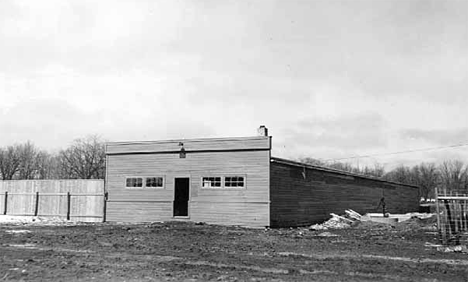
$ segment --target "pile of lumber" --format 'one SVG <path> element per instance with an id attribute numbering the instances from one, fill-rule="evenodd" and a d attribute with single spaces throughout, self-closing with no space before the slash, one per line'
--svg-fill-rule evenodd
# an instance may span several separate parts
<path id="1" fill-rule="evenodd" d="M 349 227 L 354 223 L 358 221 L 361 221 L 362 216 L 358 213 L 350 209 L 345 211 L 345 215 L 341 216 L 334 213 L 329 214 L 333 217 L 321 224 L 315 224 L 309 227 L 309 229 L 314 230 L 340 229 L 348 228 Z"/>

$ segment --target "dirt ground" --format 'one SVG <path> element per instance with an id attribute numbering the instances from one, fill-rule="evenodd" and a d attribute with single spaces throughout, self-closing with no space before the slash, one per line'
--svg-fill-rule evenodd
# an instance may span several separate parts
<path id="1" fill-rule="evenodd" d="M 364 223 L 342 230 L 312 231 L 307 229 L 252 229 L 177 222 L 142 224 L 113 224 L 109 223 L 68 225 L 14 224 L 0 224 L 0 281 L 209 281 L 468 281 L 468 254 L 441 252 L 427 243 L 437 244 L 437 235 L 432 223 L 428 224 L 417 218 L 394 226 Z"/>

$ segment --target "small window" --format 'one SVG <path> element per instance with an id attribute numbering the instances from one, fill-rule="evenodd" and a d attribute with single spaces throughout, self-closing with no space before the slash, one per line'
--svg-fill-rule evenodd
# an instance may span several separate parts
<path id="1" fill-rule="evenodd" d="M 240 176 L 232 176 L 228 177 L 225 177 L 225 187 L 244 187 L 245 183 L 244 181 L 244 177 Z"/>
<path id="2" fill-rule="evenodd" d="M 142 187 L 143 185 L 143 178 L 138 178 L 134 177 L 136 178 L 127 178 L 126 181 L 126 187 Z"/>
<path id="3" fill-rule="evenodd" d="M 221 177 L 203 177 L 202 180 L 202 187 L 205 188 L 212 188 L 221 187 Z"/>
<path id="4" fill-rule="evenodd" d="M 126 188 L 163 188 L 164 186 L 164 178 L 162 177 L 127 177 L 125 181 L 125 184 Z"/>
<path id="5" fill-rule="evenodd" d="M 144 187 L 158 188 L 162 188 L 163 186 L 163 178 L 161 177 L 149 177 L 147 178 L 146 179 L 146 186 Z"/>

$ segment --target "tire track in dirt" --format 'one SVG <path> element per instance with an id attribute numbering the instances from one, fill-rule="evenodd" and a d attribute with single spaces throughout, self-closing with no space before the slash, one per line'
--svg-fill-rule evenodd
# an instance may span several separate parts
<path id="1" fill-rule="evenodd" d="M 284 256 L 293 256 L 302 257 L 321 260 L 328 259 L 357 259 L 361 258 L 368 259 L 376 259 L 398 261 L 404 262 L 419 263 L 440 263 L 449 265 L 468 266 L 468 260 L 461 260 L 439 259 L 432 259 L 424 258 L 418 259 L 406 257 L 398 257 L 375 255 L 368 255 L 364 254 L 360 255 L 316 255 L 304 254 L 288 252 L 280 252 L 279 255 Z"/>
<path id="2" fill-rule="evenodd" d="M 128 258 L 138 260 L 147 260 L 159 263 L 172 262 L 180 265 L 203 266 L 225 269 L 234 269 L 260 272 L 270 274 L 275 274 L 286 275 L 290 274 L 309 275 L 331 275 L 329 276 L 345 275 L 351 277 L 374 279 L 384 279 L 396 281 L 400 281 L 404 280 L 403 277 L 393 275 L 373 274 L 358 272 L 340 272 L 328 270 L 315 270 L 311 271 L 300 268 L 292 268 L 288 269 L 280 268 L 273 268 L 236 264 L 229 264 L 199 260 L 191 260 L 183 257 L 160 255 L 153 254 L 151 255 L 139 255 L 120 252 L 116 252 L 109 254 L 103 256 L 111 259 L 118 258 Z M 92 254 L 96 252 L 89 250 L 77 250 L 65 248 L 51 248 L 41 247 L 34 244 L 12 244 L 4 246 L 11 248 L 18 248 L 43 251 L 65 252 L 77 254 Z M 319 260 L 334 258 L 351 258 L 351 256 L 341 255 L 337 256 L 311 255 L 283 252 L 277 254 L 281 256 L 294 256 L 307 258 L 311 258 Z M 372 256 L 372 258 L 380 258 L 378 257 Z"/>

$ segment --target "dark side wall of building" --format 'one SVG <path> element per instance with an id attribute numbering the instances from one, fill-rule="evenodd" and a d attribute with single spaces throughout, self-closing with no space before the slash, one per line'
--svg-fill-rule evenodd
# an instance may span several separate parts
<path id="1" fill-rule="evenodd" d="M 330 213 L 342 214 L 347 209 L 351 209 L 362 214 L 382 212 L 382 208 L 378 205 L 384 197 L 387 213 L 404 213 L 418 210 L 419 204 L 418 188 L 413 186 L 392 183 L 336 172 L 297 166 L 272 160 L 270 167 L 270 219 L 272 227 L 303 226 L 321 222 L 330 218 Z"/>

